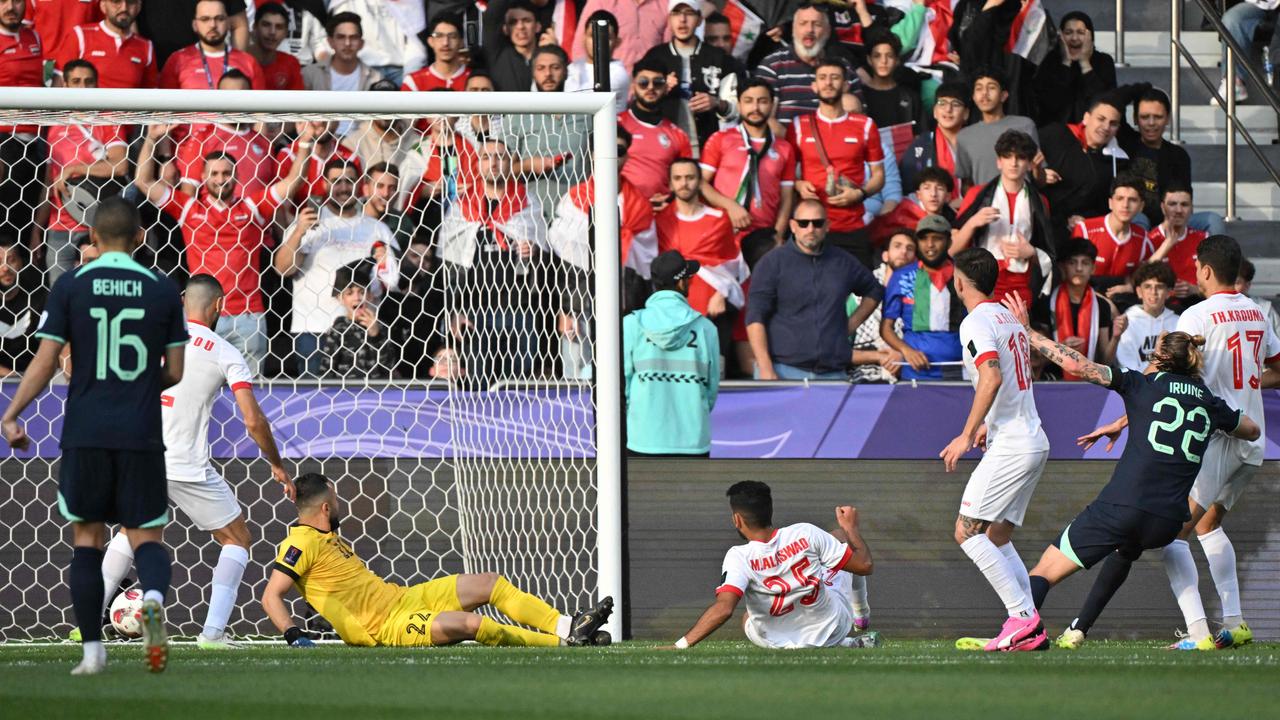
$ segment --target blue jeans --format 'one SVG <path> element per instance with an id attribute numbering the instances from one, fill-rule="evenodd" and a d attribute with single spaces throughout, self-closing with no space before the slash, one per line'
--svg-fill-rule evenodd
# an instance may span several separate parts
<path id="1" fill-rule="evenodd" d="M 1241 48 L 1248 52 L 1252 43 L 1254 34 L 1267 13 L 1260 8 L 1247 2 L 1242 2 L 1227 10 L 1222 17 L 1223 24 L 1228 32 Z M 1243 79 L 1244 71 L 1239 61 L 1244 59 L 1237 57 L 1237 79 Z M 1224 79 L 1226 70 L 1226 47 L 1224 44 L 1222 65 Z M 1234 91 L 1228 87 L 1228 92 Z"/>
<path id="2" fill-rule="evenodd" d="M 774 372 L 780 380 L 847 380 L 847 374 L 842 371 L 833 371 L 820 373 L 777 362 L 773 362 Z M 756 372 L 758 379 L 758 368 Z"/>
<path id="3" fill-rule="evenodd" d="M 252 375 L 256 378 L 261 376 L 261 364 L 266 355 L 268 346 L 265 313 L 244 313 L 236 315 L 224 315 L 220 317 L 214 331 L 242 353 Z"/>
<path id="4" fill-rule="evenodd" d="M 376 66 L 372 68 L 381 74 L 383 78 L 394 83 L 398 87 L 403 83 L 403 66 L 397 65 L 385 65 L 383 66 Z"/>
<path id="5" fill-rule="evenodd" d="M 294 334 L 294 355 L 297 366 L 298 378 L 319 378 L 323 369 L 323 356 L 320 350 L 320 334 L 303 332 Z"/>

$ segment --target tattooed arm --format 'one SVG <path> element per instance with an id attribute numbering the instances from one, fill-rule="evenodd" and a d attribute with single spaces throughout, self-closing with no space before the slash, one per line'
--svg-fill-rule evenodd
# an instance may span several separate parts
<path id="1" fill-rule="evenodd" d="M 986 416 L 994 402 L 1002 382 L 999 359 L 992 358 L 985 361 L 977 368 L 978 378 L 974 401 L 964 427 L 962 434 L 956 437 L 939 455 L 943 460 L 947 472 L 953 471 L 960 457 L 976 445 L 978 434 Z"/>
<path id="2" fill-rule="evenodd" d="M 1010 293 L 1001 301 L 1026 328 L 1031 346 L 1052 362 L 1058 365 L 1065 371 L 1097 385 L 1108 386 L 1111 381 L 1111 371 L 1109 367 L 1092 361 L 1080 353 L 1031 329 L 1026 305 L 1019 296 Z"/>

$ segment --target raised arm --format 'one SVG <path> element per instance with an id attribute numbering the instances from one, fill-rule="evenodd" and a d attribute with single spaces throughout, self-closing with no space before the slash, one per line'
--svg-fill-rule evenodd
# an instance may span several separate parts
<path id="1" fill-rule="evenodd" d="M 297 151 L 288 174 L 272 186 L 278 198 L 286 199 L 291 198 L 296 191 L 304 175 L 310 160 L 314 143 L 314 134 L 311 123 L 302 123 L 298 134 Z"/>
<path id="2" fill-rule="evenodd" d="M 248 434 L 258 446 L 270 465 L 273 478 L 282 485 L 286 496 L 291 501 L 296 499 L 294 486 L 290 475 L 286 469 L 273 436 L 269 422 L 261 409 L 251 388 L 242 387 L 234 391 L 235 400 L 240 411 Z"/>
<path id="3" fill-rule="evenodd" d="M 1026 304 L 1015 294 L 1010 293 L 1006 295 L 1002 302 L 1026 328 L 1031 346 L 1052 362 L 1058 365 L 1066 372 L 1077 376 L 1091 383 L 1103 386 L 1109 385 L 1111 381 L 1111 369 L 1105 365 L 1093 362 L 1078 352 L 1031 329 Z"/>
<path id="4" fill-rule="evenodd" d="M 148 126 L 140 149 L 135 180 L 135 184 L 151 203 L 159 204 L 172 189 L 170 185 L 158 177 L 154 153 L 156 144 L 167 135 L 170 129 L 168 125 L 159 124 Z"/>
<path id="5" fill-rule="evenodd" d="M 853 574 L 863 576 L 873 574 L 873 563 L 869 548 L 860 535 L 858 520 L 857 509 L 851 506 L 840 506 L 835 509 L 837 523 L 845 534 L 845 538 L 851 553 L 848 560 L 840 569 Z"/>

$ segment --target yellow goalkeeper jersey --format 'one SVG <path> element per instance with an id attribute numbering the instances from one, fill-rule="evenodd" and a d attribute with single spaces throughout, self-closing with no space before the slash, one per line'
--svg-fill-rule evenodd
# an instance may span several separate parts
<path id="1" fill-rule="evenodd" d="M 309 525 L 292 525 L 287 537 L 280 545 L 273 567 L 292 577 L 303 598 L 332 625 L 343 641 L 350 645 L 373 646 L 378 632 L 396 604 L 407 591 L 405 587 L 386 582 L 367 568 L 349 545 L 332 532 L 323 532 Z"/>

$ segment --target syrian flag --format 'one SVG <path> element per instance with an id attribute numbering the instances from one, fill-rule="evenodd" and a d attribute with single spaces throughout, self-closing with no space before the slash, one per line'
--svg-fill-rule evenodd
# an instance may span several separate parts
<path id="1" fill-rule="evenodd" d="M 554 30 L 559 46 L 567 50 L 571 55 L 578 24 L 578 12 L 575 3 L 570 0 L 556 0 L 553 16 Z"/>
<path id="2" fill-rule="evenodd" d="M 914 130 L 915 122 L 908 122 L 879 129 L 882 137 L 882 144 L 885 140 L 890 142 L 895 158 L 901 158 L 907 149 L 915 139 Z"/>
<path id="3" fill-rule="evenodd" d="M 764 24 L 763 19 L 746 6 L 741 0 L 728 0 L 721 12 L 729 19 L 732 44 L 732 56 L 740 60 L 745 60 L 757 40 L 764 30 Z"/>
<path id="4" fill-rule="evenodd" d="M 1020 55 L 1035 65 L 1039 65 L 1047 55 L 1051 46 L 1052 38 L 1047 15 L 1040 0 L 1028 0 L 1024 5 L 1014 20 L 1005 50 L 1009 53 Z"/>

